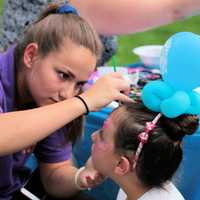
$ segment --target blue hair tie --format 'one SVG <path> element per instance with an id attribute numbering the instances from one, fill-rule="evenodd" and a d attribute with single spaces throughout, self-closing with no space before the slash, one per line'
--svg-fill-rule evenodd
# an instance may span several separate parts
<path id="1" fill-rule="evenodd" d="M 66 14 L 70 13 L 74 14 L 79 15 L 79 14 L 76 9 L 72 6 L 66 3 L 67 4 L 65 4 L 61 6 L 57 9 L 57 13 L 62 14 Z"/>

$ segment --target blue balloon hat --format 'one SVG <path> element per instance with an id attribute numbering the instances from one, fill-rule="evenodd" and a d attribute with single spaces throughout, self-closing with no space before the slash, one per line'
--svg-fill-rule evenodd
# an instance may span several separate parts
<path id="1" fill-rule="evenodd" d="M 191 90 L 197 88 L 200 84 L 200 36 L 196 34 L 189 32 L 181 32 L 174 35 L 168 39 L 163 48 L 161 55 L 161 61 L 160 65 L 162 77 L 165 82 L 170 85 L 173 89 L 180 90 Z"/>
<path id="2" fill-rule="evenodd" d="M 146 84 L 142 91 L 142 95 L 141 97 L 143 102 L 146 107 L 153 111 L 160 112 L 167 117 L 172 118 L 178 117 L 179 115 L 186 114 L 200 114 L 200 95 L 193 90 L 200 86 L 200 36 L 193 33 L 187 32 L 181 32 L 174 35 L 167 40 L 162 51 L 160 63 L 162 80 L 153 81 Z"/>

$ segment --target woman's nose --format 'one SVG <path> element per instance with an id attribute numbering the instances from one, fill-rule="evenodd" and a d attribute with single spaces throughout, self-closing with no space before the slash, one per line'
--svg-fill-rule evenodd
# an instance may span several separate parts
<path id="1" fill-rule="evenodd" d="M 75 96 L 76 94 L 76 89 L 74 84 L 70 84 L 70 85 L 65 86 L 67 87 L 62 88 L 60 92 L 59 91 L 59 96 L 60 100 L 70 99 L 71 98 Z"/>

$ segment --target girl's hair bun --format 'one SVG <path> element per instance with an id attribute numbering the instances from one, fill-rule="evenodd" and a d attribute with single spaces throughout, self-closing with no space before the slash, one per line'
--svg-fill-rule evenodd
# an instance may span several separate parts
<path id="1" fill-rule="evenodd" d="M 198 129 L 199 123 L 199 116 L 195 115 L 188 115 L 184 114 L 176 118 L 170 119 L 172 118 L 167 118 L 163 116 L 160 121 L 161 125 L 165 132 L 170 138 L 171 139 L 175 141 L 181 141 L 185 135 L 192 135 Z"/>

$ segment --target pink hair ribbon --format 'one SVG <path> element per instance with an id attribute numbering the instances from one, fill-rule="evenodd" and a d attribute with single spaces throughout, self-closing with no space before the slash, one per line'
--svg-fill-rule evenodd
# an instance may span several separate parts
<path id="1" fill-rule="evenodd" d="M 153 120 L 154 121 L 148 122 L 146 122 L 144 130 L 144 132 L 140 133 L 138 136 L 138 138 L 140 142 L 138 147 L 134 156 L 133 168 L 135 168 L 140 154 L 145 143 L 147 143 L 150 133 L 152 133 L 152 131 L 156 126 L 156 124 L 162 115 L 160 112 Z"/>

